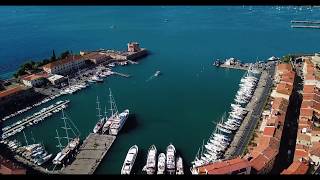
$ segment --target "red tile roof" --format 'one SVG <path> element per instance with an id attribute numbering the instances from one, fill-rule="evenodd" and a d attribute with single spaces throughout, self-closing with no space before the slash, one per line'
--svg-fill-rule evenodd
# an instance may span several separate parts
<path id="1" fill-rule="evenodd" d="M 20 86 L 15 86 L 15 87 L 1 91 L 0 92 L 0 98 L 12 95 L 13 94 L 17 93 L 24 90 L 25 89 Z"/>
<path id="2" fill-rule="evenodd" d="M 292 85 L 285 83 L 282 82 L 281 84 L 281 82 L 277 85 L 276 90 L 277 92 L 283 94 L 287 95 L 291 95 L 293 87 Z"/>
<path id="3" fill-rule="evenodd" d="M 290 166 L 281 173 L 282 174 L 288 175 L 293 174 L 306 174 L 309 168 L 308 164 L 303 162 L 293 162 Z"/>
<path id="4" fill-rule="evenodd" d="M 292 66 L 290 64 L 286 63 L 281 63 L 283 64 L 278 64 L 277 66 L 277 70 L 281 72 L 292 71 Z"/>
<path id="5" fill-rule="evenodd" d="M 314 143 L 310 151 L 310 154 L 315 156 L 320 157 L 320 142 L 315 142 L 317 143 Z"/>
<path id="6" fill-rule="evenodd" d="M 274 127 L 265 127 L 264 130 L 263 134 L 264 136 L 268 136 L 273 137 L 274 133 L 275 133 L 275 129 L 277 128 Z"/>
<path id="7" fill-rule="evenodd" d="M 43 68 L 47 68 L 51 69 L 55 67 L 60 66 L 60 65 L 69 63 L 73 61 L 78 61 L 83 60 L 83 57 L 79 55 L 70 55 L 68 56 L 64 59 L 59 60 L 45 65 L 44 64 Z"/>
<path id="8" fill-rule="evenodd" d="M 242 159 L 238 157 L 238 158 L 233 159 L 219 162 L 217 162 L 207 165 L 199 167 L 198 169 L 200 173 L 204 173 L 206 172 L 209 174 L 230 174 L 235 171 L 243 168 L 247 168 L 251 166 L 250 165 L 249 163 L 246 159 Z"/>
<path id="9" fill-rule="evenodd" d="M 33 74 L 23 77 L 22 80 L 32 81 L 33 80 L 37 79 L 44 78 L 48 77 L 48 74 L 44 73 L 40 73 L 42 74 Z"/>

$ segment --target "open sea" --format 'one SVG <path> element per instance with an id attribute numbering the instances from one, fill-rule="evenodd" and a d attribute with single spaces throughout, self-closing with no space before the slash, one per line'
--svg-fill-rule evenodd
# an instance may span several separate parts
<path id="1" fill-rule="evenodd" d="M 95 84 L 73 95 L 64 96 L 4 123 L 6 125 L 23 118 L 61 99 L 67 99 L 71 101 L 65 112 L 75 123 L 81 132 L 81 138 L 84 139 L 92 130 L 97 121 L 96 112 L 96 97 L 99 96 L 102 106 L 108 105 L 108 88 L 111 88 L 119 110 L 129 109 L 133 116 L 127 122 L 96 172 L 98 174 L 119 174 L 128 149 L 135 144 L 140 146 L 134 173 L 139 173 L 145 163 L 149 146 L 155 144 L 159 152 L 164 152 L 169 143 L 173 143 L 179 153 L 183 158 L 187 171 L 203 140 L 208 138 L 215 125 L 224 112 L 228 112 L 240 80 L 245 72 L 237 70 L 218 69 L 212 66 L 213 60 L 234 57 L 246 62 L 254 62 L 258 60 L 265 60 L 271 56 L 283 56 L 290 53 L 311 53 L 319 51 L 320 29 L 292 29 L 290 20 L 320 20 L 320 8 L 286 6 L 280 7 L 268 6 L 120 6 L 1 6 L 0 11 L 0 78 L 9 78 L 19 65 L 29 59 L 41 59 L 50 57 L 54 48 L 57 55 L 66 50 L 70 50 L 77 54 L 80 50 L 95 50 L 100 48 L 125 50 L 127 41 L 137 41 L 150 51 L 150 55 L 140 60 L 138 65 L 131 65 L 123 67 L 115 67 L 115 71 L 130 74 L 130 78 L 115 76 L 109 77 L 101 84 Z M 50 153 L 58 153 L 55 130 L 62 126 L 61 114 L 59 113 L 34 126 L 26 128 L 25 133 L 29 139 L 32 132 L 37 142 L 43 142 Z M 159 69 L 163 74 L 157 78 L 147 81 Z M 22 132 L 13 137 L 24 143 Z"/>

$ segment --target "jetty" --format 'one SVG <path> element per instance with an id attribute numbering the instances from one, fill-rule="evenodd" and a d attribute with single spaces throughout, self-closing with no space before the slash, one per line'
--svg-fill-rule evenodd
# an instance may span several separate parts
<path id="1" fill-rule="evenodd" d="M 100 163 L 110 148 L 117 136 L 98 134 L 94 133 L 90 133 L 88 137 L 85 139 L 83 143 L 79 149 L 74 161 L 59 172 L 61 174 L 93 174 Z"/>
<path id="2" fill-rule="evenodd" d="M 307 28 L 320 29 L 320 26 L 314 26 L 300 25 L 291 25 L 292 28 Z"/>
<path id="3" fill-rule="evenodd" d="M 301 20 L 292 20 L 291 23 L 298 23 L 311 24 L 320 24 L 320 21 L 315 21 Z"/>
<path id="4" fill-rule="evenodd" d="M 114 74 L 124 77 L 129 78 L 131 76 L 129 74 L 125 74 L 117 72 L 111 72 Z"/>
<path id="5" fill-rule="evenodd" d="M 51 108 L 46 109 L 45 111 L 37 115 L 33 116 L 32 116 L 29 118 L 27 118 L 21 121 L 21 123 L 14 125 L 16 126 L 11 127 L 8 129 L 4 131 L 3 130 L 3 134 L 6 134 L 11 133 L 18 129 L 22 127 L 24 127 L 29 123 L 42 117 L 45 115 L 46 115 L 53 112 L 54 111 L 59 108 L 62 108 L 62 110 L 64 106 L 70 102 L 71 101 L 65 101 L 60 104 L 56 105 Z"/>

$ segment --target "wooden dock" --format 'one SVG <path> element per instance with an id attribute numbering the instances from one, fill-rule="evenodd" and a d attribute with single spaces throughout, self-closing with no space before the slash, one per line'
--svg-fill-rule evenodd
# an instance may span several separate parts
<path id="1" fill-rule="evenodd" d="M 76 156 L 76 158 L 72 163 L 61 170 L 60 174 L 93 174 L 100 163 L 110 148 L 116 138 L 116 136 L 108 135 L 104 135 L 92 133 L 89 134 L 89 135 L 84 141 L 82 145 L 79 150 L 79 152 Z"/>

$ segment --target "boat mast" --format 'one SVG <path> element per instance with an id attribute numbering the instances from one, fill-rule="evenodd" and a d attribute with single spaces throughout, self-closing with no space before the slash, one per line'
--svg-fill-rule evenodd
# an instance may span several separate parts
<path id="1" fill-rule="evenodd" d="M 28 146 L 29 145 L 25 134 L 23 130 L 23 132 L 24 138 L 27 145 Z"/>
<path id="2" fill-rule="evenodd" d="M 114 99 L 112 95 L 111 89 L 109 87 L 109 89 L 110 95 L 109 93 L 110 101 L 110 105 L 111 107 L 110 108 L 112 116 L 114 115 L 118 115 L 118 112 L 116 104 Z"/>
<path id="3" fill-rule="evenodd" d="M 62 150 L 62 145 L 61 144 L 59 135 L 57 130 L 56 128 L 57 137 L 54 137 L 58 139 L 58 143 L 60 143 L 55 147 L 59 147 L 61 152 Z"/>
<path id="4" fill-rule="evenodd" d="M 65 117 L 63 109 L 62 108 L 62 113 L 63 117 L 62 118 L 64 122 L 64 127 L 61 128 L 64 129 L 65 129 L 66 135 L 66 137 L 63 137 L 67 139 L 69 145 L 70 141 L 68 141 L 72 138 L 69 138 L 68 131 L 68 129 L 71 129 L 69 128 L 67 128 L 66 119 L 66 117 Z"/>
<path id="5" fill-rule="evenodd" d="M 35 142 L 35 141 L 32 131 L 31 132 L 31 137 L 33 141 L 34 144 Z"/>
<path id="6" fill-rule="evenodd" d="M 105 105 L 104 115 L 106 120 L 107 120 L 107 109 Z"/>
<path id="7" fill-rule="evenodd" d="M 100 104 L 98 96 L 97 97 L 97 108 L 96 108 L 98 111 L 98 116 L 97 114 L 98 118 L 98 121 L 101 120 L 101 115 L 102 117 L 101 113 Z"/>

